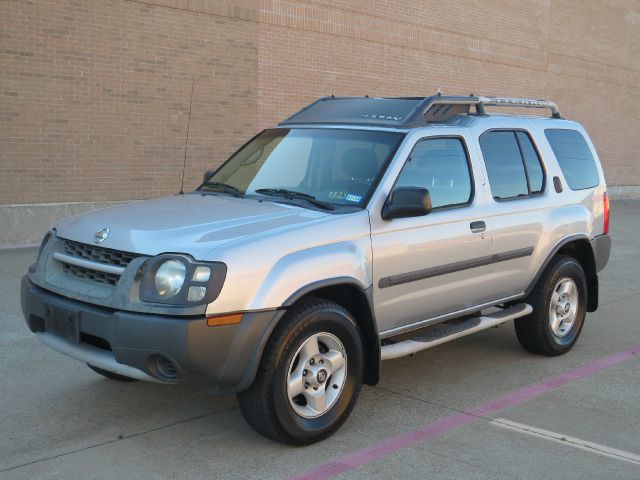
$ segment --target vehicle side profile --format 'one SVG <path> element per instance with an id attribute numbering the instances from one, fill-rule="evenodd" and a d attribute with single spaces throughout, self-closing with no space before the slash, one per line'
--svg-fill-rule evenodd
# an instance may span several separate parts
<path id="1" fill-rule="evenodd" d="M 553 101 L 437 95 L 411 98 L 325 97 L 253 138 L 216 170 L 207 173 L 196 191 L 91 212 L 60 221 L 44 236 L 36 262 L 22 280 L 21 301 L 27 325 L 45 345 L 83 362 L 102 375 L 119 381 L 144 380 L 162 383 L 188 382 L 212 391 L 236 393 L 243 416 L 256 431 L 277 441 L 297 446 L 317 442 L 331 435 L 345 422 L 357 400 L 362 384 L 376 385 L 381 361 L 405 356 L 514 319 L 518 341 L 527 351 L 552 357 L 568 352 L 576 342 L 588 313 L 598 308 L 598 273 L 605 267 L 610 255 L 609 201 L 600 161 L 588 134 L 580 124 L 563 119 Z M 551 117 L 487 115 L 487 107 L 550 108 Z"/>

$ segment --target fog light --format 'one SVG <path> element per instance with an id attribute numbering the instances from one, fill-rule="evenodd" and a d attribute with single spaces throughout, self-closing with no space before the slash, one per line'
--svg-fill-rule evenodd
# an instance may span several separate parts
<path id="1" fill-rule="evenodd" d="M 190 286 L 188 292 L 188 298 L 187 296 L 188 301 L 201 301 L 204 297 L 206 293 L 206 287 L 200 286 Z"/>
<path id="2" fill-rule="evenodd" d="M 167 379 L 175 379 L 178 373 L 176 365 L 170 360 L 166 357 L 160 355 L 155 357 L 155 366 L 158 373 L 163 377 Z"/>

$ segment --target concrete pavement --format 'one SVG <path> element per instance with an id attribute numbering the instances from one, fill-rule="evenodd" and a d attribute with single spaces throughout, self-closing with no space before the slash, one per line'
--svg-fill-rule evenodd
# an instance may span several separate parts
<path id="1" fill-rule="evenodd" d="M 384 363 L 380 385 L 365 388 L 349 421 L 334 437 L 312 447 L 288 448 L 259 437 L 245 424 L 231 396 L 211 396 L 187 387 L 137 383 L 122 384 L 99 377 L 82 364 L 40 345 L 23 323 L 19 305 L 19 279 L 36 255 L 35 249 L 0 250 L 0 479 L 240 478 L 285 478 L 334 461 L 398 435 L 406 434 L 553 376 L 570 371 L 640 343 L 640 244 L 636 238 L 640 227 L 640 202 L 614 203 L 612 219 L 613 255 L 601 278 L 601 308 L 588 316 L 580 341 L 571 353 L 557 358 L 537 357 L 519 347 L 511 323 L 409 357 Z M 594 443 L 603 448 L 620 450 L 636 456 L 640 455 L 640 358 L 636 356 L 504 409 L 382 456 L 372 456 L 360 466 L 347 469 L 334 478 L 485 478 L 640 479 L 640 464 L 561 442 L 495 424 L 496 418 Z"/>

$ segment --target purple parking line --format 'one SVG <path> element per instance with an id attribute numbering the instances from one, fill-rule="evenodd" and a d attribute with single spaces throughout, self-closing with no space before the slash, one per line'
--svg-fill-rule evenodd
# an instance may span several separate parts
<path id="1" fill-rule="evenodd" d="M 417 429 L 391 438 L 358 450 L 332 461 L 306 471 L 294 476 L 289 480 L 324 480 L 351 470 L 427 440 L 478 420 L 482 417 L 503 409 L 518 405 L 538 396 L 555 390 L 573 381 L 594 375 L 605 369 L 628 360 L 640 354 L 640 345 L 636 345 L 615 354 L 600 359 L 571 371 L 554 376 L 512 392 L 486 403 L 474 407 L 467 412 L 452 415 L 424 425 Z"/>

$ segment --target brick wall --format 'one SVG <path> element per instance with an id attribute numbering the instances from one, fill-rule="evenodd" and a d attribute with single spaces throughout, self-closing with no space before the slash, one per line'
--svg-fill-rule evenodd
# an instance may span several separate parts
<path id="1" fill-rule="evenodd" d="M 179 190 L 192 82 L 195 75 L 185 186 L 194 188 L 204 170 L 215 166 L 258 129 L 271 125 L 321 95 L 425 95 L 440 89 L 447 94 L 480 94 L 554 99 L 567 117 L 581 121 L 592 135 L 611 185 L 640 185 L 640 134 L 640 1 L 621 0 L 577 2 L 573 0 L 486 1 L 346 0 L 114 0 L 2 1 L 0 11 L 0 204 L 120 200 L 174 193 Z"/>

